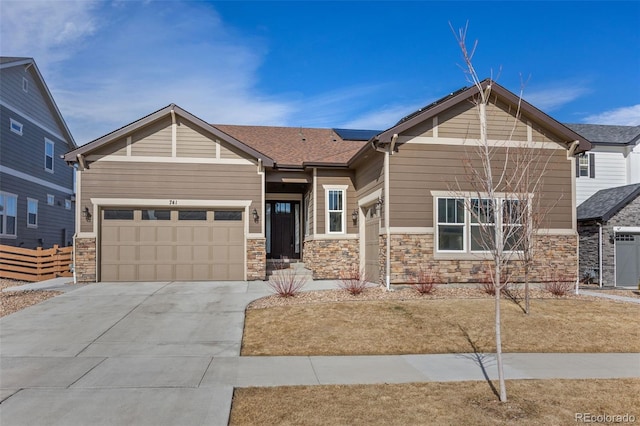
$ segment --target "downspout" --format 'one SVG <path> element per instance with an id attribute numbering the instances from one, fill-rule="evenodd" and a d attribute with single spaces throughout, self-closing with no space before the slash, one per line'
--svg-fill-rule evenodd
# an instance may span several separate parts
<path id="1" fill-rule="evenodd" d="M 599 287 L 602 288 L 603 284 L 603 272 L 602 274 L 603 260 L 602 258 L 603 254 L 603 234 L 602 225 L 600 222 L 596 222 L 599 228 L 599 243 L 598 247 L 599 265 Z"/>
<path id="2" fill-rule="evenodd" d="M 389 190 L 390 186 L 389 179 L 389 174 L 390 156 L 392 153 L 399 135 L 395 133 L 392 137 L 391 142 L 389 146 L 389 150 L 385 152 L 385 193 L 384 195 L 386 200 L 384 204 L 385 208 L 385 217 L 386 239 L 386 288 L 388 292 L 390 290 L 391 268 L 391 262 L 390 255 L 391 257 L 390 243 L 391 245 L 390 236 L 391 236 L 390 229 L 390 195 Z"/>

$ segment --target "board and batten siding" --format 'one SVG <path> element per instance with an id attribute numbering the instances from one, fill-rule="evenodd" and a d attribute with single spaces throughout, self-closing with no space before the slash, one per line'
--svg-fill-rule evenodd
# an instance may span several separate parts
<path id="1" fill-rule="evenodd" d="M 526 115 L 522 115 L 520 119 L 516 119 L 513 115 L 517 112 L 515 108 L 494 98 L 494 103 L 487 105 L 487 128 L 488 138 L 494 140 L 508 140 L 525 141 L 529 139 L 528 123 L 531 125 L 531 140 L 538 142 L 560 142 L 560 140 L 541 126 L 529 119 Z M 479 139 L 479 132 L 480 126 L 477 108 L 472 102 L 463 102 L 439 114 L 436 120 L 438 137 L 445 138 Z M 434 136 L 432 119 L 426 121 L 403 133 L 408 136 Z"/>
<path id="2" fill-rule="evenodd" d="M 201 164 L 159 163 L 145 163 L 105 161 L 91 163 L 89 169 L 82 171 L 81 181 L 82 189 L 81 211 L 86 207 L 92 212 L 91 198 L 160 199 L 221 200 L 252 200 L 249 211 L 255 208 L 261 212 L 261 177 L 257 172 L 255 165 Z M 81 219 L 81 232 L 93 232 L 93 223 Z M 250 220 L 249 233 L 261 233 L 261 224 Z M 170 208 L 180 208 L 179 204 Z"/>
<path id="3" fill-rule="evenodd" d="M 63 134 L 64 133 L 60 130 L 63 126 L 52 112 L 52 106 L 42 93 L 41 88 L 34 76 L 32 67 L 26 70 L 24 66 L 7 67 L 0 71 L 0 80 L 3 82 L 0 85 L 0 98 L 5 103 L 18 110 L 49 129 Z M 28 83 L 28 92 L 23 92 L 23 77 L 27 79 Z"/>
<path id="4" fill-rule="evenodd" d="M 434 227 L 434 209 L 432 191 L 455 191 L 459 182 L 461 191 L 469 191 L 473 189 L 468 183 L 465 169 L 463 163 L 463 158 L 473 158 L 473 148 L 463 146 L 418 144 L 404 143 L 398 152 L 390 157 L 390 214 L 392 227 Z M 546 171 L 544 182 L 543 205 L 554 206 L 547 216 L 547 223 L 542 227 L 568 229 L 572 229 L 572 197 L 571 186 L 572 172 L 571 161 L 566 159 L 566 151 L 561 148 L 555 151 Z M 543 155 L 552 151 L 544 150 Z"/>
<path id="5" fill-rule="evenodd" d="M 326 206 L 326 193 L 323 185 L 347 185 L 346 195 L 347 201 L 346 207 L 344 211 L 347 234 L 354 234 L 358 233 L 358 225 L 353 223 L 351 215 L 353 211 L 357 208 L 357 200 L 356 193 L 353 182 L 354 179 L 352 170 L 328 170 L 318 169 L 316 179 L 317 200 L 317 205 L 315 210 L 317 215 L 316 222 L 317 228 L 315 234 L 327 234 L 326 227 L 326 219 L 327 215 Z"/>

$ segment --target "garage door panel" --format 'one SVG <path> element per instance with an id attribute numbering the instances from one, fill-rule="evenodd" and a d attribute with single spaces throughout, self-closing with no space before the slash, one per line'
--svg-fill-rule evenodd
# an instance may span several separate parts
<path id="1" fill-rule="evenodd" d="M 180 214 L 175 209 L 168 217 L 172 220 L 145 220 L 144 214 L 137 210 L 129 218 L 101 220 L 100 280 L 109 281 L 202 280 L 239 280 L 244 278 L 244 259 L 246 254 L 244 249 L 245 227 L 243 221 L 229 220 L 215 220 L 215 216 L 211 211 L 207 215 L 207 220 L 179 220 Z"/>

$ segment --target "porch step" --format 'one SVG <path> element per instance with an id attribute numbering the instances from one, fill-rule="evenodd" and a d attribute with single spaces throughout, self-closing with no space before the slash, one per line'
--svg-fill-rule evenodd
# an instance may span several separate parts
<path id="1" fill-rule="evenodd" d="M 283 268 L 278 268 L 272 263 L 268 263 L 267 268 L 267 276 L 275 275 L 280 274 L 284 274 L 295 270 L 296 275 L 302 277 L 312 278 L 313 272 L 305 267 L 305 264 L 302 262 L 295 261 L 290 263 L 284 263 L 277 265 Z"/>

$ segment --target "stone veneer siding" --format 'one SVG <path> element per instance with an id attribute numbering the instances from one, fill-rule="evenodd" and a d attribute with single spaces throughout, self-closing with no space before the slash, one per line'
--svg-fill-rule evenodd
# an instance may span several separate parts
<path id="1" fill-rule="evenodd" d="M 477 283 L 481 281 L 490 261 L 478 259 L 465 260 L 447 259 L 433 259 L 433 253 L 434 249 L 433 234 L 391 234 L 391 274 L 390 279 L 392 284 L 398 284 L 410 282 L 413 276 L 417 274 L 420 268 L 428 268 L 436 273 L 441 283 Z M 549 280 L 549 271 L 555 270 L 558 276 L 562 275 L 567 281 L 575 281 L 578 261 L 577 256 L 577 235 L 548 235 L 539 238 L 538 258 L 531 273 L 531 282 Z M 384 279 L 385 268 L 386 236 L 381 236 L 381 275 Z M 514 280 L 523 280 L 522 273 L 515 275 Z M 517 268 L 519 263 L 516 259 L 512 264 Z"/>
<path id="2" fill-rule="evenodd" d="M 78 283 L 79 282 L 96 282 L 97 277 L 96 274 L 96 238 L 76 238 L 74 247 L 75 253 L 75 262 L 74 266 Z"/>
<path id="3" fill-rule="evenodd" d="M 261 238 L 259 239 L 247 239 L 247 280 L 266 280 L 266 239 Z"/>
<path id="4" fill-rule="evenodd" d="M 615 282 L 615 246 L 614 242 L 615 234 L 613 228 L 618 226 L 629 227 L 636 227 L 640 226 L 640 197 L 637 198 L 624 207 L 607 222 L 602 223 L 603 239 L 603 245 L 602 249 L 603 253 L 603 285 L 608 286 L 613 286 Z M 598 227 L 595 221 L 578 223 L 578 230 L 580 237 L 580 272 L 581 278 L 590 271 L 594 271 L 596 275 L 595 281 L 598 282 L 599 257 L 598 236 Z"/>
<path id="5" fill-rule="evenodd" d="M 327 239 L 325 240 L 308 240 L 304 242 L 303 255 L 303 260 L 307 269 L 313 270 L 313 279 L 339 279 L 341 273 L 347 272 L 355 268 L 359 268 L 359 239 Z"/>

